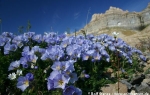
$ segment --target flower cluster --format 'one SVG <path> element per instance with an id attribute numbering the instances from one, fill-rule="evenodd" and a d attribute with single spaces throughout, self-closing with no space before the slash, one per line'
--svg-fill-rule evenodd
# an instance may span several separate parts
<path id="1" fill-rule="evenodd" d="M 130 46 L 121 39 L 117 37 L 118 33 L 114 32 L 114 37 L 104 34 L 98 36 L 88 35 L 85 37 L 81 35 L 68 37 L 65 35 L 58 35 L 55 33 L 45 33 L 43 36 L 39 34 L 35 34 L 34 32 L 30 32 L 22 34 L 17 36 L 12 34 L 13 33 L 5 32 L 0 36 L 0 47 L 1 53 L 2 51 L 4 55 L 8 55 L 12 52 L 14 52 L 18 49 L 22 50 L 20 58 L 20 60 L 15 60 L 10 63 L 8 70 L 10 73 L 12 70 L 12 73 L 7 76 L 11 80 L 15 80 L 17 77 L 17 88 L 21 89 L 23 91 L 35 80 L 34 75 L 35 77 L 37 73 L 34 72 L 38 71 L 43 70 L 43 74 L 47 74 L 47 72 L 50 68 L 50 73 L 44 79 L 46 78 L 47 88 L 50 91 L 54 89 L 60 88 L 63 90 L 63 94 L 66 95 L 72 95 L 76 94 L 78 95 L 82 95 L 82 90 L 78 88 L 74 85 L 79 79 L 87 79 L 91 77 L 89 76 L 93 76 L 85 73 L 87 72 L 83 69 L 82 68 L 80 74 L 76 72 L 75 66 L 77 62 L 81 59 L 83 62 L 89 60 L 92 62 L 99 62 L 103 60 L 103 61 L 110 62 L 111 58 L 111 53 L 117 54 L 115 53 L 118 53 L 119 58 L 124 58 L 127 62 L 132 64 L 132 60 L 133 54 L 138 54 L 138 55 L 144 62 L 147 59 L 143 56 L 141 51 L 134 48 Z M 45 67 L 39 67 L 43 64 L 40 62 L 47 62 L 48 60 L 49 64 Z M 14 71 L 18 70 L 15 74 Z M 21 75 L 26 75 L 24 76 L 19 76 Z"/>

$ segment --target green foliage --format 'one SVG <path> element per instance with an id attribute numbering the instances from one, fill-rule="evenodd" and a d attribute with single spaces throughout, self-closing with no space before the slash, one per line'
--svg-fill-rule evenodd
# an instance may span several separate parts
<path id="1" fill-rule="evenodd" d="M 76 28 L 75 30 L 74 34 L 75 32 L 75 38 L 77 36 L 76 32 Z"/>
<path id="2" fill-rule="evenodd" d="M 27 26 L 26 30 L 27 28 L 27 32 L 30 31 L 31 27 L 30 21 L 28 20 Z"/>
<path id="3" fill-rule="evenodd" d="M 87 35 L 85 30 L 81 30 L 82 33 L 85 37 L 86 39 L 86 35 Z"/>
<path id="4" fill-rule="evenodd" d="M 23 26 L 19 26 L 18 31 L 19 33 L 23 33 L 23 29 L 24 27 Z"/>

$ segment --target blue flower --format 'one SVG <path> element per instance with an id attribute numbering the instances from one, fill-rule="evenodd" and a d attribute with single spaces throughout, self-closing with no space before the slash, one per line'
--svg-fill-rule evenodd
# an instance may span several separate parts
<path id="1" fill-rule="evenodd" d="M 86 71 L 84 70 L 83 70 L 80 75 L 80 78 L 84 79 L 85 78 L 89 78 L 90 76 L 84 72 Z"/>
<path id="2" fill-rule="evenodd" d="M 36 63 L 36 62 L 38 58 L 36 55 L 32 54 L 31 54 L 27 56 L 26 56 L 28 61 L 31 62 Z"/>
<path id="3" fill-rule="evenodd" d="M 40 34 L 36 34 L 38 35 L 33 35 L 32 39 L 35 41 L 37 41 L 39 44 L 42 40 L 42 35 Z"/>
<path id="4" fill-rule="evenodd" d="M 53 80 L 49 79 L 48 80 L 47 85 L 47 89 L 50 90 L 54 88 L 54 84 Z"/>
<path id="5" fill-rule="evenodd" d="M 145 56 L 141 55 L 140 54 L 140 59 L 141 59 L 146 62 L 147 58 Z"/>
<path id="6" fill-rule="evenodd" d="M 77 82 L 78 78 L 76 73 L 71 73 L 69 74 L 70 78 L 70 82 L 69 80 L 70 83 L 75 83 L 76 80 Z"/>
<path id="7" fill-rule="evenodd" d="M 59 61 L 56 62 L 55 61 L 51 67 L 53 71 L 54 70 L 60 71 L 62 68 L 62 63 Z"/>
<path id="8" fill-rule="evenodd" d="M 24 33 L 24 36 L 28 38 L 32 38 L 33 35 L 34 37 L 35 33 L 36 32 L 26 32 L 28 33 Z"/>
<path id="9" fill-rule="evenodd" d="M 89 59 L 90 55 L 86 53 L 82 53 L 82 61 L 87 60 Z"/>
<path id="10" fill-rule="evenodd" d="M 92 61 L 96 60 L 94 61 L 100 60 L 102 56 L 97 52 L 96 51 L 93 55 L 94 60 Z"/>
<path id="11" fill-rule="evenodd" d="M 82 95 L 82 93 L 81 89 L 75 87 L 71 85 L 71 86 L 64 87 L 66 88 L 63 90 L 63 95 Z"/>
<path id="12" fill-rule="evenodd" d="M 68 39 L 64 41 L 59 45 L 63 48 L 66 48 L 70 43 Z"/>
<path id="13" fill-rule="evenodd" d="M 70 78 L 66 78 L 65 76 L 61 74 L 57 74 L 53 80 L 54 82 L 54 88 L 60 88 L 64 89 Z"/>
<path id="14" fill-rule="evenodd" d="M 108 48 L 110 49 L 108 50 L 114 51 L 117 49 L 112 45 L 111 44 Z"/>
<path id="15" fill-rule="evenodd" d="M 23 92 L 28 86 L 29 88 L 29 81 L 27 77 L 20 76 L 17 81 L 18 81 L 17 86 L 17 88 L 21 89 Z"/>
<path id="16" fill-rule="evenodd" d="M 39 48 L 40 50 L 39 46 L 36 46 L 32 47 L 31 51 L 35 52 L 39 52 Z"/>
<path id="17" fill-rule="evenodd" d="M 56 70 L 54 70 L 54 72 L 53 70 L 48 78 L 49 79 L 53 80 L 56 76 L 56 75 L 60 74 L 60 72 Z"/>
<path id="18" fill-rule="evenodd" d="M 8 71 L 13 70 L 16 68 L 18 68 L 20 65 L 20 61 L 15 61 L 11 63 L 10 64 L 10 65 L 8 69 Z"/>
<path id="19" fill-rule="evenodd" d="M 35 78 L 34 77 L 32 73 L 28 73 L 27 72 L 26 77 L 29 81 L 31 81 Z"/>

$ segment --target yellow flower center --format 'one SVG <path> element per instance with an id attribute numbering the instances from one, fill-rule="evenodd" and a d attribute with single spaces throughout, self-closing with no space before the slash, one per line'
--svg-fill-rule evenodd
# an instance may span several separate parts
<path id="1" fill-rule="evenodd" d="M 68 45 L 66 44 L 62 45 L 65 47 Z"/>
<path id="2" fill-rule="evenodd" d="M 69 75 L 71 73 L 69 71 L 65 71 L 67 72 L 65 73 Z"/>
<path id="3" fill-rule="evenodd" d="M 64 82 L 61 80 L 59 80 L 58 83 L 59 85 L 63 85 Z"/>
<path id="4" fill-rule="evenodd" d="M 29 86 L 29 81 L 27 80 L 23 83 L 27 86 Z"/>
<path id="5" fill-rule="evenodd" d="M 100 58 L 97 56 L 94 58 L 97 60 Z"/>
<path id="6" fill-rule="evenodd" d="M 86 56 L 86 59 L 90 58 L 88 57 L 90 56 Z"/>
<path id="7" fill-rule="evenodd" d="M 35 63 L 36 63 L 36 59 L 33 59 L 32 62 Z"/>
<path id="8" fill-rule="evenodd" d="M 56 66 L 56 69 L 59 70 L 60 70 L 60 66 Z"/>

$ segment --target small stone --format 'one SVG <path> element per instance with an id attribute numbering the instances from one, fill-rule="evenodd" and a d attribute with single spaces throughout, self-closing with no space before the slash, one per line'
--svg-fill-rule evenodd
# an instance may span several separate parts
<path id="1" fill-rule="evenodd" d="M 135 90 L 131 90 L 130 94 L 131 93 L 136 93 Z"/>
<path id="2" fill-rule="evenodd" d="M 144 79 L 141 84 L 142 85 L 144 86 L 148 86 L 148 83 L 150 83 L 150 79 Z"/>
<path id="3" fill-rule="evenodd" d="M 150 74 L 146 74 L 146 78 L 150 78 Z"/>
<path id="4" fill-rule="evenodd" d="M 107 68 L 106 73 L 105 71 L 105 75 L 107 75 L 109 77 L 114 77 L 112 76 L 113 72 L 113 69 L 111 68 Z"/>
<path id="5" fill-rule="evenodd" d="M 148 59 L 147 64 L 150 64 L 150 60 L 149 61 Z"/>
<path id="6" fill-rule="evenodd" d="M 141 85 L 136 87 L 135 86 L 135 91 L 138 93 L 150 93 L 150 87 L 146 85 Z"/>
<path id="7" fill-rule="evenodd" d="M 120 76 L 121 73 L 122 75 L 122 71 L 118 71 L 120 72 L 116 71 L 116 77 Z"/>
<path id="8" fill-rule="evenodd" d="M 129 89 L 133 88 L 132 87 L 131 83 L 130 83 L 123 79 L 124 80 L 120 80 L 121 83 L 125 84 L 128 88 Z"/>
<path id="9" fill-rule="evenodd" d="M 139 64 L 142 66 L 146 66 L 148 64 L 145 62 L 141 61 Z"/>
<path id="10" fill-rule="evenodd" d="M 148 64 L 143 68 L 144 72 L 146 72 L 148 68 L 149 69 L 150 68 L 150 64 Z"/>
<path id="11" fill-rule="evenodd" d="M 107 68 L 107 73 L 113 73 L 113 69 L 111 68 Z"/>

